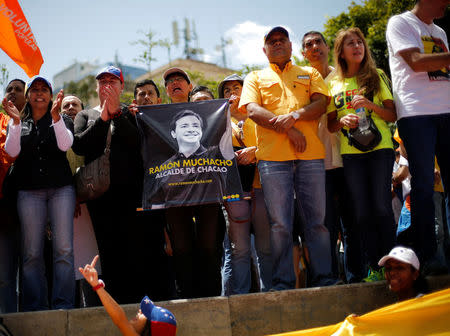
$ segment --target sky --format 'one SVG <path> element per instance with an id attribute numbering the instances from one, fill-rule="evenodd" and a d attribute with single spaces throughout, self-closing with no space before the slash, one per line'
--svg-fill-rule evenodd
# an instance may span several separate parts
<path id="1" fill-rule="evenodd" d="M 221 51 L 216 50 L 222 37 L 233 40 L 226 48 L 227 68 L 240 69 L 244 64 L 255 65 L 267 64 L 267 60 L 262 52 L 263 36 L 272 26 L 281 25 L 287 28 L 290 33 L 295 55 L 300 56 L 301 37 L 309 30 L 323 30 L 327 18 L 335 16 L 347 10 L 352 0 L 254 0 L 197 1 L 174 0 L 170 1 L 160 0 L 73 0 L 18 0 L 35 36 L 44 59 L 40 74 L 52 81 L 54 75 L 68 67 L 76 61 L 82 62 L 87 61 L 101 64 L 114 61 L 116 55 L 121 63 L 146 68 L 145 64 L 135 61 L 144 48 L 130 43 L 144 37 L 142 31 L 151 31 L 156 33 L 156 39 L 172 39 L 172 22 L 177 20 L 179 29 L 184 28 L 184 20 L 194 21 L 198 40 L 198 46 L 204 50 L 203 60 L 223 66 Z M 0 49 L 0 64 L 5 64 L 9 72 L 9 79 L 20 78 L 27 80 L 28 76 Z M 153 50 L 156 60 L 152 64 L 152 69 L 168 63 L 167 49 L 158 47 Z M 171 56 L 172 60 L 183 56 L 183 39 L 178 47 L 172 47 Z M 191 47 L 196 47 L 195 43 L 191 43 Z"/>

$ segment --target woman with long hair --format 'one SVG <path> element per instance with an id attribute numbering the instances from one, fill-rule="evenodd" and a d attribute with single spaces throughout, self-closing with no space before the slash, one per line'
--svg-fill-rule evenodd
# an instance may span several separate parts
<path id="1" fill-rule="evenodd" d="M 25 86 L 26 105 L 20 113 L 11 101 L 3 100 L 3 106 L 6 112 L 11 118 L 5 148 L 10 157 L 17 157 L 11 174 L 18 192 L 17 197 L 17 206 L 21 227 L 22 253 L 22 311 L 53 309 L 69 309 L 74 307 L 75 284 L 73 258 L 73 221 L 75 202 L 75 192 L 72 183 L 72 176 L 65 152 L 71 147 L 73 140 L 73 124 L 71 118 L 60 115 L 60 107 L 64 94 L 62 89 L 58 94 L 54 103 L 52 103 L 52 86 L 44 77 L 35 76 Z M 50 305 L 48 301 L 47 284 L 43 251 L 46 228 L 49 219 L 51 227 L 53 250 L 53 287 Z"/>
<path id="2" fill-rule="evenodd" d="M 391 202 L 391 180 L 394 158 L 393 146 L 390 130 L 387 123 L 396 121 L 396 114 L 389 82 L 382 70 L 377 69 L 363 34 L 359 28 L 355 27 L 339 31 L 335 40 L 334 55 L 337 74 L 328 84 L 332 98 L 328 108 L 328 127 L 331 133 L 340 131 L 341 143 L 341 153 L 343 160 L 345 181 L 351 196 L 349 200 L 354 213 L 354 222 L 344 228 L 344 238 L 347 242 L 346 261 L 349 271 L 347 282 L 358 282 L 363 278 L 368 266 L 371 272 L 371 280 L 377 273 L 379 258 L 388 253 L 395 243 L 395 225 Z M 363 151 L 355 147 L 348 137 L 350 133 L 358 127 L 366 127 L 371 118 L 381 134 L 381 140 L 370 149 Z"/>

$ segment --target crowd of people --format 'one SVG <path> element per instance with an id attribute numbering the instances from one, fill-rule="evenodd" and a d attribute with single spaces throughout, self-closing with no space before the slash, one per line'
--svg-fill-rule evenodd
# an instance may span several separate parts
<path id="1" fill-rule="evenodd" d="M 417 0 L 414 9 L 389 19 L 386 33 L 392 82 L 384 72 L 377 68 L 362 32 L 356 27 L 340 30 L 334 42 L 334 66 L 329 64 L 330 48 L 321 32 L 311 31 L 302 36 L 302 53 L 311 66 L 298 66 L 291 63 L 292 45 L 288 31 L 280 26 L 272 28 L 264 37 L 263 50 L 269 62 L 268 67 L 251 72 L 244 78 L 236 74 L 223 78 L 216 94 L 204 86 L 194 87 L 187 72 L 179 68 L 170 68 L 163 75 L 165 90 L 172 103 L 184 103 L 221 98 L 228 99 L 233 146 L 244 195 L 239 201 L 141 211 L 144 172 L 140 138 L 136 118 L 140 106 L 162 103 L 158 86 L 150 79 L 135 84 L 133 103 L 127 106 L 119 102 L 124 83 L 122 71 L 114 66 L 105 67 L 96 76 L 99 105 L 85 110 L 80 98 L 59 91 L 53 101 L 52 86 L 47 79 L 36 75 L 28 83 L 16 78 L 8 84 L 3 102 L 4 114 L 0 114 L 0 180 L 4 183 L 0 200 L 0 312 L 28 311 L 92 306 L 110 300 L 102 290 L 96 274 L 100 274 L 110 293 L 120 304 L 138 302 L 144 293 L 156 300 L 240 294 L 259 291 L 292 289 L 299 286 L 299 263 L 307 268 L 307 286 L 325 286 L 386 279 L 394 288 L 401 267 L 392 260 L 406 261 L 414 267 L 407 269 L 410 279 L 418 279 L 419 266 L 424 275 L 446 273 L 449 236 L 450 137 L 450 58 L 446 33 L 432 22 L 443 15 L 449 1 Z M 76 169 L 93 161 L 105 153 L 109 154 L 110 182 L 108 190 L 96 199 L 80 202 L 72 180 Z M 405 204 L 401 213 L 393 214 L 393 194 Z M 434 183 L 443 183 L 441 198 L 434 197 Z M 394 142 L 390 127 L 395 122 L 398 129 Z M 410 246 L 417 254 L 405 247 L 394 249 L 396 245 Z M 122 320 L 122 328 L 132 328 Z M 410 180 L 410 191 L 404 184 Z M 96 276 L 87 282 L 88 274 Z"/>

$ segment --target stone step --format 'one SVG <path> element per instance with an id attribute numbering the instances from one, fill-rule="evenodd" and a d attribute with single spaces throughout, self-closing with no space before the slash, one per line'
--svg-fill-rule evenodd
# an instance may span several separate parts
<path id="1" fill-rule="evenodd" d="M 395 302 L 395 297 L 387 288 L 386 281 L 374 283 L 366 283 L 292 290 L 285 291 L 198 299 L 165 301 L 156 303 L 172 311 L 177 318 L 178 328 L 177 336 L 258 336 L 304 329 L 337 323 L 353 312 L 359 315 Z M 94 308 L 7 314 L 3 315 L 4 322 L 15 336 L 66 336 L 121 335 L 102 307 Z M 450 288 L 450 275 L 427 278 L 431 290 Z M 139 307 L 138 303 L 122 306 L 130 319 L 134 317 Z"/>

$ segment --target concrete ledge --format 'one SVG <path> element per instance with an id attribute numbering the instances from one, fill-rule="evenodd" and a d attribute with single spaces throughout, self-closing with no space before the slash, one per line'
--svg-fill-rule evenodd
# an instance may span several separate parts
<path id="1" fill-rule="evenodd" d="M 14 335 L 23 336 L 33 335 L 38 336 L 68 336 L 67 323 L 69 311 L 57 310 L 59 311 L 42 311 L 30 313 L 17 313 L 1 315 L 4 319 L 4 323 Z"/>
<path id="2" fill-rule="evenodd" d="M 257 336 L 304 329 L 336 323 L 342 320 L 351 313 L 362 314 L 395 302 L 395 298 L 388 290 L 385 282 L 346 285 L 334 287 L 314 288 L 274 292 L 188 300 L 178 300 L 161 302 L 157 304 L 171 310 L 177 318 L 178 326 L 178 336 Z M 14 335 L 53 336 L 121 335 L 101 306 L 95 308 L 8 314 L 2 315 L 5 323 Z M 429 288 L 433 291 L 450 287 L 450 276 L 428 277 Z M 133 317 L 139 308 L 139 304 L 123 305 L 123 307 L 129 318 Z"/>
<path id="3" fill-rule="evenodd" d="M 395 302 L 395 297 L 387 290 L 384 282 L 374 284 L 357 284 L 334 287 L 313 288 L 301 290 L 294 290 L 236 296 L 229 297 L 232 331 L 232 335 L 263 335 L 310 328 L 336 323 L 342 320 L 351 313 L 361 314 Z"/>

